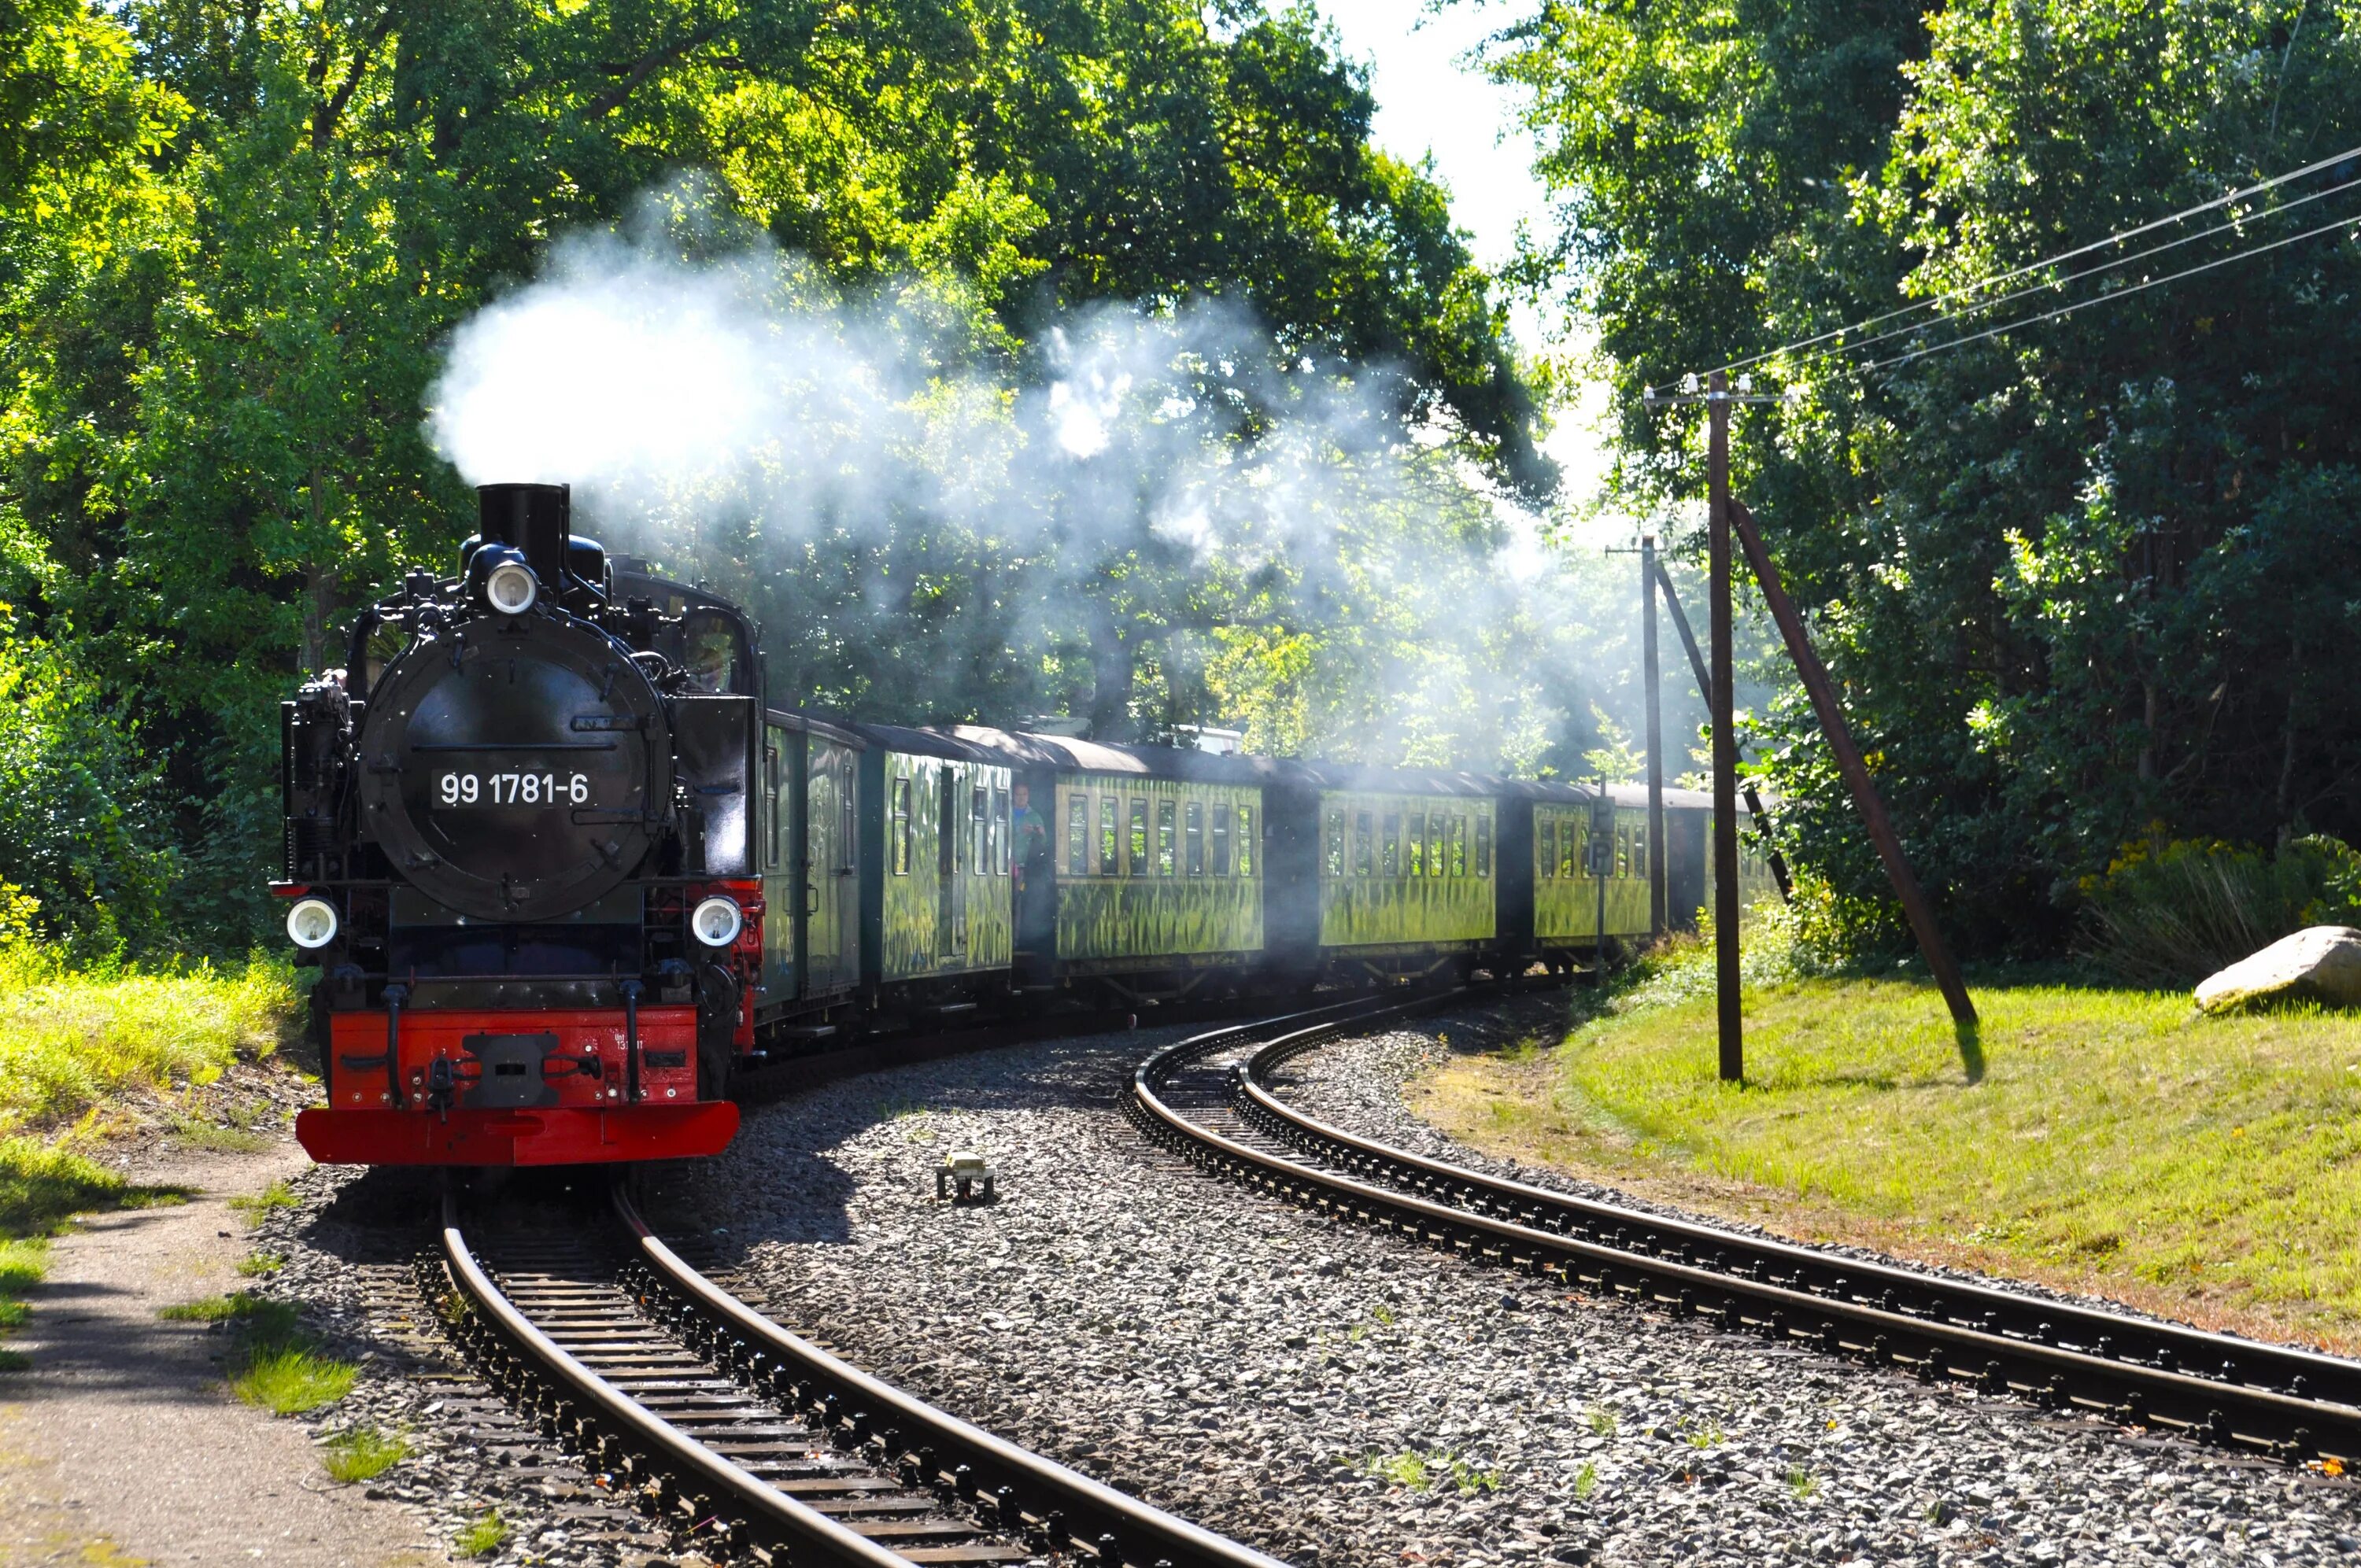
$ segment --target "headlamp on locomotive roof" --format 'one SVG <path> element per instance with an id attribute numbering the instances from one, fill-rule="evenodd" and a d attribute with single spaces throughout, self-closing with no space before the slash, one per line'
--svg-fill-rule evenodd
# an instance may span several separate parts
<path id="1" fill-rule="evenodd" d="M 297 947 L 308 951 L 319 950 L 334 940 L 339 929 L 340 920 L 334 905 L 319 897 L 306 897 L 299 900 L 290 908 L 286 922 L 288 935 Z"/>
<path id="2" fill-rule="evenodd" d="M 690 919 L 691 931 L 699 942 L 710 948 L 721 948 L 735 941 L 742 927 L 743 916 L 740 906 L 730 898 L 718 895 L 705 898 L 694 908 Z"/>

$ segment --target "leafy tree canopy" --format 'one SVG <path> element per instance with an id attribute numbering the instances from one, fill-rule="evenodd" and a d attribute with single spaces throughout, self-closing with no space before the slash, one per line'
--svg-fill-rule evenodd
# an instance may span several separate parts
<path id="1" fill-rule="evenodd" d="M 2137 293 L 2125 286 L 2259 246 L 2361 209 L 2354 159 L 2208 217 L 2237 227 L 2143 261 L 2070 277 L 2109 258 L 2095 254 L 2024 280 L 2058 287 L 1991 310 L 1956 291 L 2361 144 L 2361 8 L 2315 0 L 1959 0 L 1941 9 L 1864 0 L 1551 3 L 1524 6 L 1492 48 L 1495 75 L 1523 89 L 1559 219 L 1527 267 L 1598 323 L 1598 358 L 1618 389 L 1625 494 L 1648 502 L 1702 491 L 1699 422 L 1642 406 L 1641 390 L 1908 304 L 1928 305 L 1883 343 L 1775 356 L 1754 371 L 1797 400 L 1740 415 L 1736 477 L 1839 680 L 1850 715 L 1921 869 L 1971 949 L 2054 948 L 2081 879 L 2134 837 L 2215 837 L 2259 844 L 2311 831 L 2361 832 L 2361 709 L 2342 663 L 2361 602 L 2361 438 L 2343 413 L 2361 335 L 2361 251 L 2349 226 Z M 1882 881 L 1804 705 L 1790 696 L 1759 720 L 1799 856 L 1874 927 Z M 2113 291 L 2120 298 L 1946 350 L 1940 345 Z"/>
<path id="2" fill-rule="evenodd" d="M 0 4 L 0 587 L 40 671 L 61 659 L 154 765 L 106 773 L 118 821 L 166 823 L 196 942 L 239 941 L 272 844 L 273 707 L 301 671 L 334 664 L 351 608 L 412 563 L 446 563 L 472 512 L 459 478 L 426 443 L 423 406 L 451 334 L 486 302 L 533 277 L 559 236 L 621 222 L 646 192 L 697 187 L 847 294 L 910 287 L 964 316 L 966 353 L 1021 385 L 1049 326 L 1104 300 L 1170 311 L 1226 300 L 1264 323 L 1273 362 L 1347 367 L 1403 442 L 1423 432 L 1513 494 L 1548 493 L 1531 382 L 1511 357 L 1495 284 L 1472 264 L 1433 181 L 1369 145 L 1370 96 L 1308 9 L 1174 0 L 601 0 L 557 7 L 507 0 L 6 0 Z M 1305 600 L 1237 641 L 1135 641 L 1090 698 L 1110 721 L 1274 681 L 1310 636 Z M 1101 597 L 1107 624 L 1158 628 L 1191 615 L 1195 558 L 1142 553 L 1110 565 L 1126 587 Z M 921 533 L 907 555 L 949 593 L 979 592 L 959 539 Z M 844 688 L 863 649 L 846 643 L 794 649 L 799 678 Z M 998 657 L 1026 669 L 1060 655 L 1018 642 Z"/>

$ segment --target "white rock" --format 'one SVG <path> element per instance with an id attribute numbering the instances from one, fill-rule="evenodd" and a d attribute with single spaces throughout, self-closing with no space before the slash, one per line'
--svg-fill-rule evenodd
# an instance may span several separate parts
<path id="1" fill-rule="evenodd" d="M 2215 973 L 2195 989 L 2195 1003 L 2202 1010 L 2212 1013 L 2264 1001 L 2296 999 L 2312 1000 L 2336 1006 L 2361 1006 L 2361 928 L 2321 925 L 2297 932 Z"/>

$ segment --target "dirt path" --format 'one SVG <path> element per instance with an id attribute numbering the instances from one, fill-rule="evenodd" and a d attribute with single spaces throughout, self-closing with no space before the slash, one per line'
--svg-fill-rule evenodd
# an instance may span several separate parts
<path id="1" fill-rule="evenodd" d="M 30 1356 L 31 1371 L 0 1376 L 0 1564 L 213 1565 L 256 1562 L 302 1568 L 418 1568 L 448 1561 L 405 1509 L 329 1482 L 302 1422 L 278 1419 L 231 1399 L 222 1386 L 222 1338 L 200 1324 L 159 1321 L 159 1309 L 237 1288 L 236 1265 L 248 1252 L 247 1223 L 225 1201 L 302 1168 L 305 1157 L 291 1142 L 259 1156 L 182 1156 L 138 1171 L 138 1179 L 199 1189 L 188 1204 L 95 1216 L 54 1245 L 49 1278 L 28 1297 L 33 1317 L 10 1344 Z"/>

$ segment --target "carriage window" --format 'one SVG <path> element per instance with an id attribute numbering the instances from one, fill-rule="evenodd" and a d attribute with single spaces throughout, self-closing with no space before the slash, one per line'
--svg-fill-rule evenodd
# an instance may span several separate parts
<path id="1" fill-rule="evenodd" d="M 1413 813 L 1409 817 L 1404 861 L 1408 875 L 1414 877 L 1424 875 L 1426 863 L 1424 821 L 1423 814 Z"/>
<path id="2" fill-rule="evenodd" d="M 1232 873 L 1231 838 L 1232 809 L 1225 806 L 1215 806 L 1212 814 L 1212 875 L 1224 878 Z"/>
<path id="3" fill-rule="evenodd" d="M 1428 817 L 1429 839 L 1429 875 L 1438 877 L 1446 876 L 1448 869 L 1448 819 L 1444 814 L 1436 813 Z"/>
<path id="4" fill-rule="evenodd" d="M 1256 873 L 1257 850 L 1255 834 L 1254 807 L 1242 806 L 1236 809 L 1235 845 L 1236 870 L 1240 876 L 1252 878 Z"/>
<path id="5" fill-rule="evenodd" d="M 848 872 L 855 870 L 857 834 L 857 784 L 852 763 L 848 758 L 843 765 L 838 789 L 840 806 L 838 854 L 839 869 Z"/>
<path id="6" fill-rule="evenodd" d="M 1130 802 L 1127 865 L 1129 874 L 1139 876 L 1148 874 L 1148 801 L 1135 798 Z"/>
<path id="7" fill-rule="evenodd" d="M 1156 873 L 1161 876 L 1174 876 L 1176 870 L 1176 832 L 1177 803 L 1170 799 L 1158 802 Z"/>
<path id="8" fill-rule="evenodd" d="M 1006 784 L 997 784 L 993 789 L 993 814 L 989 828 L 993 849 L 988 863 L 996 874 L 1005 876 L 1010 873 L 1013 834 L 1011 830 L 1012 806 L 1012 792 Z"/>
<path id="9" fill-rule="evenodd" d="M 911 870 L 913 844 L 912 781 L 907 775 L 896 775 L 893 782 L 892 805 L 892 869 L 895 875 L 908 875 Z"/>
<path id="10" fill-rule="evenodd" d="M 1554 818 L 1544 818 L 1540 824 L 1538 862 L 1543 879 L 1555 879 L 1557 872 L 1557 824 Z"/>
<path id="11" fill-rule="evenodd" d="M 1078 794 L 1068 796 L 1067 852 L 1069 874 L 1079 876 L 1088 873 L 1089 828 L 1089 796 Z"/>
<path id="12" fill-rule="evenodd" d="M 987 874 L 991 869 L 988 836 L 989 810 L 989 791 L 986 785 L 979 784 L 972 788 L 969 828 L 968 870 L 974 874 Z"/>
<path id="13" fill-rule="evenodd" d="M 1632 853 L 1631 858 L 1632 874 L 1636 877 L 1645 878 L 1648 874 L 1648 846 L 1646 834 L 1635 831 L 1632 839 Z"/>
<path id="14" fill-rule="evenodd" d="M 1372 850 L 1373 821 L 1372 813 L 1363 811 L 1356 813 L 1355 823 L 1354 859 L 1355 875 L 1367 876 L 1372 874 Z"/>
<path id="15" fill-rule="evenodd" d="M 1476 821 L 1475 855 L 1475 874 L 1478 877 L 1489 877 L 1491 852 L 1491 819 L 1487 816 L 1479 816 Z"/>
<path id="16" fill-rule="evenodd" d="M 1449 874 L 1455 877 L 1465 877 L 1467 873 L 1466 855 L 1467 851 L 1467 817 L 1455 815 L 1452 819 L 1450 839 L 1451 855 Z"/>
<path id="17" fill-rule="evenodd" d="M 1345 868 L 1345 816 L 1341 810 L 1331 810 L 1326 814 L 1325 831 L 1325 861 L 1326 874 L 1333 878 L 1344 876 Z"/>
<path id="18" fill-rule="evenodd" d="M 1569 877 L 1587 873 L 1588 865 L 1588 834 L 1587 829 L 1573 823 L 1566 823 L 1561 837 L 1560 854 L 1560 874 Z"/>
<path id="19" fill-rule="evenodd" d="M 1380 872 L 1384 877 L 1395 877 L 1400 874 L 1401 856 L 1402 819 L 1399 813 L 1388 813 L 1381 817 L 1380 848 Z"/>
<path id="20" fill-rule="evenodd" d="M 1185 816 L 1185 862 L 1188 874 L 1201 877 L 1205 872 L 1204 810 L 1202 803 L 1193 801 L 1187 803 Z"/>
<path id="21" fill-rule="evenodd" d="M 1631 869 L 1631 835 L 1628 828 L 1618 828 L 1615 833 L 1615 852 L 1614 873 L 1617 877 L 1629 876 Z"/>
<path id="22" fill-rule="evenodd" d="M 1104 875 L 1119 874 L 1122 869 L 1120 854 L 1120 805 L 1118 797 L 1107 795 L 1100 797 L 1099 846 L 1099 873 Z"/>

